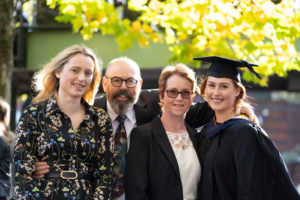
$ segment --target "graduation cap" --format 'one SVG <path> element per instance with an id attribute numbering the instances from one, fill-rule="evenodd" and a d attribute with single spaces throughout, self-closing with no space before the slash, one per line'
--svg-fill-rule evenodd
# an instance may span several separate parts
<path id="1" fill-rule="evenodd" d="M 235 60 L 221 57 L 217 56 L 209 56 L 207 57 L 197 57 L 192 59 L 194 60 L 198 60 L 206 62 L 211 63 L 211 64 L 207 72 L 207 76 L 211 76 L 219 78 L 230 78 L 232 79 L 240 82 L 240 75 L 237 68 L 246 67 L 250 70 L 251 74 L 252 73 L 258 77 L 261 80 L 261 76 L 252 68 L 257 66 L 259 65 L 248 63 L 247 61 L 243 60 Z"/>

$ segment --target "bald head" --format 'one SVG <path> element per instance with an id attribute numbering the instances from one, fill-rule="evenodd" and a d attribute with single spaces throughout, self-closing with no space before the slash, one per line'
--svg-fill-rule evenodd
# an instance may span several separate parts
<path id="1" fill-rule="evenodd" d="M 128 109 L 136 103 L 139 97 L 141 91 L 142 83 L 141 75 L 139 66 L 136 62 L 126 57 L 121 57 L 112 60 L 109 64 L 106 70 L 105 77 L 104 75 L 102 83 L 103 85 L 103 89 L 106 94 L 107 99 L 112 107 L 116 114 L 122 114 L 126 113 Z M 132 79 L 136 80 L 136 86 L 132 87 L 127 87 L 127 80 L 132 80 Z M 116 78 L 121 80 L 121 85 L 116 84 L 112 85 L 112 79 L 115 80 Z"/>
<path id="2" fill-rule="evenodd" d="M 117 76 L 122 77 L 118 75 L 121 74 L 130 77 L 137 79 L 135 80 L 140 80 L 141 78 L 140 68 L 139 67 L 137 63 L 131 59 L 127 57 L 120 57 L 115 59 L 114 59 L 109 63 L 107 68 L 106 71 L 105 76 L 110 77 Z"/>

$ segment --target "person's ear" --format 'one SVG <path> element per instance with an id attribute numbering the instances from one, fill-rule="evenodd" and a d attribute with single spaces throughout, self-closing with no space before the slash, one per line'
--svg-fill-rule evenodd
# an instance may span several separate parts
<path id="1" fill-rule="evenodd" d="M 107 81 L 108 81 L 106 77 L 104 75 L 102 79 L 102 84 L 103 90 L 106 94 L 107 91 Z"/>
<path id="2" fill-rule="evenodd" d="M 238 98 L 241 92 L 241 88 L 239 87 L 237 87 L 236 90 L 236 96 L 235 94 L 236 98 Z"/>
<path id="3" fill-rule="evenodd" d="M 142 87 L 143 79 L 141 79 L 139 80 L 140 86 L 141 89 Z"/>
<path id="4" fill-rule="evenodd" d="M 159 98 L 161 103 L 163 103 L 164 99 L 164 98 L 162 94 L 159 94 Z"/>
<path id="5" fill-rule="evenodd" d="M 61 72 L 60 70 L 56 70 L 55 73 L 56 78 L 58 78 L 59 80 Z"/>

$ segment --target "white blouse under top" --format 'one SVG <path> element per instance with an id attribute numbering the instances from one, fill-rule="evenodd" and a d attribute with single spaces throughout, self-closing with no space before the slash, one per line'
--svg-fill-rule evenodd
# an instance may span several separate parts
<path id="1" fill-rule="evenodd" d="M 197 188 L 200 178 L 201 172 L 200 163 L 195 150 L 192 142 L 187 132 L 183 133 L 178 133 L 166 132 L 176 157 L 179 168 L 181 181 L 183 189 L 183 196 L 185 200 L 192 200 L 196 199 L 197 195 Z"/>

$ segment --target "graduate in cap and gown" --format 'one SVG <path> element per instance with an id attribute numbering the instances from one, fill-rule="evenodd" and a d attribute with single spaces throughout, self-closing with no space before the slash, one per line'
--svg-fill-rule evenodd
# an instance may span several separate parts
<path id="1" fill-rule="evenodd" d="M 200 86 L 200 92 L 214 111 L 215 115 L 206 126 L 202 129 L 199 137 L 200 147 L 200 157 L 202 168 L 202 176 L 199 186 L 198 199 L 207 200 L 295 200 L 300 200 L 299 194 L 289 175 L 285 165 L 277 148 L 262 128 L 251 123 L 246 116 L 241 115 L 235 116 L 235 110 L 239 104 L 246 104 L 246 91 L 241 82 L 238 68 L 242 67 L 246 67 L 254 74 L 260 78 L 260 76 L 254 71 L 253 67 L 258 66 L 242 60 L 233 60 L 216 56 L 211 56 L 207 57 L 199 57 L 193 59 L 211 63 L 206 76 L 203 80 Z"/>

